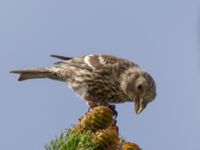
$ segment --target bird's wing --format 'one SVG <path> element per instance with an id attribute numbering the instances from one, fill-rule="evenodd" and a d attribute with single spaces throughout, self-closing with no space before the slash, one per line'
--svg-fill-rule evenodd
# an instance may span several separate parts
<path id="1" fill-rule="evenodd" d="M 136 65 L 131 62 L 127 60 L 119 58 L 115 56 L 107 55 L 88 55 L 81 57 L 68 57 L 55 55 L 51 55 L 49 56 L 54 57 L 64 60 L 56 63 L 57 64 L 68 64 L 68 65 L 84 69 L 93 70 L 97 70 L 103 68 L 112 68 L 121 64 L 126 65 Z"/>

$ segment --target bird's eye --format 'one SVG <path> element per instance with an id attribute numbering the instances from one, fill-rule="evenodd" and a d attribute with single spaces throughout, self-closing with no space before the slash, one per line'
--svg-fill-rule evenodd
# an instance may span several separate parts
<path id="1" fill-rule="evenodd" d="M 137 87 L 138 91 L 142 93 L 143 91 L 144 90 L 142 85 L 140 83 Z"/>

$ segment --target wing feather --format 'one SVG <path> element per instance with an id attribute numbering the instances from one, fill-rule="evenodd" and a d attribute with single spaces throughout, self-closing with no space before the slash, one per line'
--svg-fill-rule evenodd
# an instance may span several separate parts
<path id="1" fill-rule="evenodd" d="M 52 57 L 64 60 L 69 60 L 73 58 L 74 57 L 67 57 L 59 55 L 55 55 L 53 54 L 49 56 Z"/>
<path id="2" fill-rule="evenodd" d="M 129 61 L 124 59 L 119 58 L 115 56 L 107 55 L 88 55 L 81 57 L 68 57 L 56 55 L 51 55 L 51 57 L 53 57 L 58 58 L 63 60 L 56 63 L 54 63 L 58 65 L 63 64 L 67 64 L 67 65 L 76 67 L 89 70 L 98 70 L 102 68 L 106 69 L 105 68 L 109 69 L 110 68 L 114 68 L 118 66 L 129 65 L 136 65 Z"/>

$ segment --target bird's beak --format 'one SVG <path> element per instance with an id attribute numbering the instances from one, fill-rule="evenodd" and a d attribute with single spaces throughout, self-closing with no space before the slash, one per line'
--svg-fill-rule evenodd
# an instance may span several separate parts
<path id="1" fill-rule="evenodd" d="M 143 104 L 143 100 L 145 99 L 139 97 L 135 99 L 135 108 L 136 114 L 138 114 L 142 112 L 144 108 Z"/>

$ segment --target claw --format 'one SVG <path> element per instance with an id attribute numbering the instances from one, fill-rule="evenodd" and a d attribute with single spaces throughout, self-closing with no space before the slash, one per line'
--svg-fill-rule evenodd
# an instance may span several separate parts
<path id="1" fill-rule="evenodd" d="M 118 115 L 118 112 L 116 110 L 116 106 L 114 105 L 109 105 L 108 107 L 111 109 L 114 115 L 114 119 L 116 119 Z"/>
<path id="2" fill-rule="evenodd" d="M 90 101 L 87 102 L 87 103 L 89 107 L 88 108 L 88 112 L 95 107 L 99 106 L 98 105 L 97 103 Z"/>

